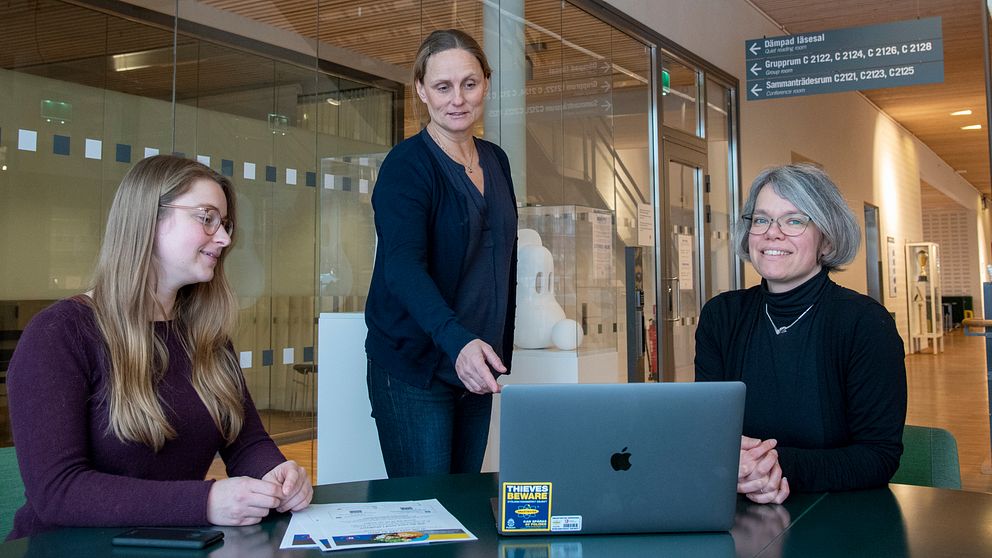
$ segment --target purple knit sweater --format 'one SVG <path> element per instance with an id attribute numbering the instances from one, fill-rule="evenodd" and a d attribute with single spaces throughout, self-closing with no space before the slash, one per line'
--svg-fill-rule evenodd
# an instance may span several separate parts
<path id="1" fill-rule="evenodd" d="M 227 446 L 190 381 L 191 366 L 177 336 L 166 322 L 156 322 L 156 333 L 165 339 L 169 354 L 169 367 L 157 388 L 167 419 L 178 434 L 157 453 L 142 444 L 122 442 L 108 430 L 108 409 L 104 399 L 109 361 L 90 307 L 68 298 L 40 312 L 28 325 L 18 343 L 9 366 L 8 383 L 11 420 L 16 451 L 25 486 L 26 504 L 17 511 L 9 540 L 64 526 L 207 525 L 207 497 L 213 481 L 203 480 L 216 453 L 220 452 L 230 476 L 261 477 L 285 459 L 264 429 L 249 394 L 245 394 L 245 423 L 237 440 Z"/>

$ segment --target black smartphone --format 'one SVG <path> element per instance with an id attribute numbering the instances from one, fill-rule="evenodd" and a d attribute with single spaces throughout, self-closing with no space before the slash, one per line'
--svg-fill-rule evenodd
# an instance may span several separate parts
<path id="1" fill-rule="evenodd" d="M 112 544 L 119 546 L 156 547 L 169 548 L 200 549 L 223 539 L 224 533 L 217 530 L 189 528 L 134 528 L 113 537 Z"/>

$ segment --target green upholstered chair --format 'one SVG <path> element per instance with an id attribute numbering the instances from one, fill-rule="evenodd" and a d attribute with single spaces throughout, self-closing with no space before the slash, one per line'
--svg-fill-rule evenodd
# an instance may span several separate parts
<path id="1" fill-rule="evenodd" d="M 19 470 L 14 447 L 2 447 L 0 451 L 0 542 L 4 541 L 12 529 L 14 513 L 25 503 L 24 487 Z"/>
<path id="2" fill-rule="evenodd" d="M 895 483 L 944 488 L 961 489 L 960 470 L 956 440 L 949 431 L 939 428 L 907 425 L 904 427 L 903 440 L 904 448 L 899 467 L 890 482 Z"/>

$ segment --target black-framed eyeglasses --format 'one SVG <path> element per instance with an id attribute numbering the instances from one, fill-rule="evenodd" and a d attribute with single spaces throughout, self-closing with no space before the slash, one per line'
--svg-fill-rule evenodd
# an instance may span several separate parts
<path id="1" fill-rule="evenodd" d="M 209 235 L 214 235 L 222 225 L 227 234 L 232 235 L 234 228 L 234 222 L 230 219 L 222 217 L 220 213 L 216 208 L 209 206 L 188 206 L 172 204 L 160 204 L 161 207 L 190 210 L 199 212 L 197 218 L 202 225 L 205 233 Z"/>
<path id="2" fill-rule="evenodd" d="M 767 233 L 773 223 L 777 224 L 782 234 L 792 237 L 799 236 L 803 234 L 812 220 L 812 218 L 804 214 L 795 213 L 781 216 L 775 219 L 769 217 L 764 215 L 755 215 L 751 214 L 742 216 L 744 220 L 749 223 L 749 233 L 752 235 L 762 235 Z"/>

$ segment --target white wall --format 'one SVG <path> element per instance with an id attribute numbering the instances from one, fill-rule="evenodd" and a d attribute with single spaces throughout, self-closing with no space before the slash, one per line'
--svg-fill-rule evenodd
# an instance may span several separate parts
<path id="1" fill-rule="evenodd" d="M 943 296 L 975 296 L 972 281 L 973 277 L 968 272 L 972 267 L 973 254 L 977 253 L 978 249 L 975 239 L 975 230 L 968 227 L 968 220 L 971 215 L 968 211 L 948 208 L 942 208 L 934 211 L 926 210 L 923 214 L 923 223 L 924 237 L 930 242 L 936 243 L 940 246 L 939 255 L 941 290 Z"/>
<path id="2" fill-rule="evenodd" d="M 982 271 L 988 258 L 989 211 L 982 211 L 979 193 L 925 145 L 858 94 L 854 92 L 740 103 L 742 182 L 745 188 L 763 167 L 791 162 L 793 152 L 822 164 L 841 189 L 862 227 L 864 202 L 879 206 L 883 255 L 887 236 L 897 239 L 897 296 L 892 299 L 884 288 L 885 306 L 894 313 L 902 337 L 908 339 L 904 243 L 923 239 L 920 181 L 924 180 L 969 210 L 969 226 L 978 249 L 972 269 L 977 314 L 980 314 Z M 725 0 L 607 0 L 610 4 L 739 79 L 742 92 L 745 81 L 744 42 L 755 37 L 782 35 L 782 31 L 746 2 Z M 833 276 L 838 283 L 864 293 L 866 286 L 866 268 L 863 250 L 847 269 Z M 746 284 L 754 284 L 757 276 L 749 269 L 745 276 Z M 886 264 L 882 279 L 887 285 L 889 272 Z"/>

